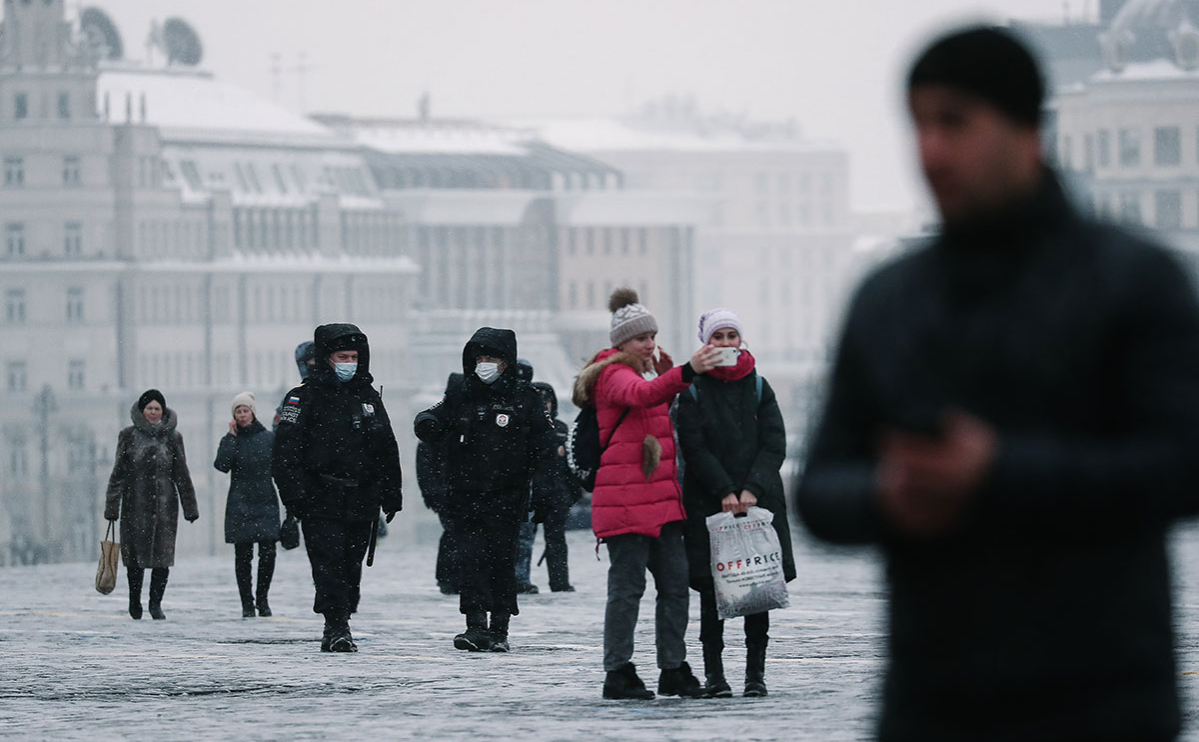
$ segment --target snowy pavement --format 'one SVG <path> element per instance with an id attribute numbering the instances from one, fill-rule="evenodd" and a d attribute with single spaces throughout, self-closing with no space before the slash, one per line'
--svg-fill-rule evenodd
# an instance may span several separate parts
<path id="1" fill-rule="evenodd" d="M 767 673 L 770 696 L 763 699 L 700 700 L 662 699 L 645 703 L 602 701 L 601 647 L 605 562 L 597 562 L 590 533 L 570 533 L 572 579 L 579 592 L 521 596 L 522 614 L 513 619 L 510 654 L 474 654 L 453 650 L 450 639 L 462 628 L 456 598 L 441 596 L 432 583 L 435 544 L 402 543 L 397 537 L 381 542 L 375 566 L 365 573 L 361 611 L 352 622 L 360 653 L 345 655 L 319 653 L 322 619 L 311 612 L 312 588 L 303 549 L 281 553 L 271 600 L 274 618 L 242 619 L 233 574 L 232 546 L 224 557 L 179 559 L 163 602 L 168 621 L 129 620 L 123 570 L 117 591 L 107 597 L 93 591 L 94 564 L 0 568 L 0 740 L 339 740 L 806 740 L 824 742 L 869 739 L 883 662 L 881 622 L 884 599 L 878 566 L 869 551 L 841 552 L 809 543 L 801 530 L 795 551 L 801 577 L 791 584 L 792 608 L 773 614 Z M 1199 735 L 1199 527 L 1177 534 L 1181 679 L 1190 741 Z M 652 586 L 643 604 L 636 661 L 648 684 L 657 682 L 652 660 Z M 726 669 L 736 689 L 743 665 L 739 621 L 726 627 Z M 702 673 L 698 639 L 698 599 L 694 599 L 688 641 L 693 668 Z M 534 580 L 545 586 L 544 568 L 535 571 Z"/>

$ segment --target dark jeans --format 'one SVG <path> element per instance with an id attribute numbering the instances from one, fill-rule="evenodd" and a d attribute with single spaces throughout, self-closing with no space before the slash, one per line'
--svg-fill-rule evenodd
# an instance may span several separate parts
<path id="1" fill-rule="evenodd" d="M 435 578 L 439 586 L 447 586 L 456 591 L 459 587 L 459 560 L 457 539 L 454 530 L 454 520 L 441 513 L 437 513 L 443 529 L 439 542 L 435 572 Z"/>
<path id="2" fill-rule="evenodd" d="M 640 602 L 645 590 L 647 569 L 654 575 L 657 597 L 655 620 L 657 663 L 660 669 L 678 668 L 686 658 L 685 633 L 689 617 L 688 562 L 684 545 L 682 521 L 664 525 L 658 539 L 632 533 L 604 539 L 609 551 L 608 592 L 604 630 L 604 670 L 613 671 L 632 660 L 634 648 L 634 637 Z"/>
<path id="3" fill-rule="evenodd" d="M 464 614 L 487 612 L 518 615 L 515 562 L 520 522 L 516 515 L 501 514 L 485 516 L 465 515 L 454 515 L 453 530 L 458 542 L 459 565 L 460 611 Z"/>
<path id="4" fill-rule="evenodd" d="M 565 590 L 570 586 L 568 560 L 568 552 L 565 533 L 569 507 L 551 512 L 544 523 L 545 551 L 544 558 L 546 563 L 551 591 Z M 537 528 L 537 524 L 532 522 L 521 523 L 519 545 L 516 560 L 516 577 L 518 585 L 529 584 L 531 580 L 532 559 Z"/>
<path id="5" fill-rule="evenodd" d="M 243 606 L 253 606 L 255 597 L 251 577 L 254 546 L 254 542 L 234 543 L 235 553 L 235 574 Z M 257 599 L 259 603 L 265 602 L 268 595 L 276 560 L 276 545 L 274 541 L 258 541 Z"/>
<path id="6" fill-rule="evenodd" d="M 314 612 L 340 618 L 347 618 L 356 611 L 359 602 L 363 560 L 369 545 L 371 521 L 347 522 L 309 517 L 301 521 L 306 549 L 310 561 L 315 589 Z"/>
<path id="7" fill-rule="evenodd" d="M 517 551 L 515 561 L 515 577 L 518 585 L 526 585 L 531 583 L 531 565 L 537 529 L 537 524 L 530 520 L 520 523 Z"/>
<path id="8" fill-rule="evenodd" d="M 720 651 L 724 649 L 724 622 L 718 616 L 714 589 L 700 591 L 701 618 L 700 639 L 705 651 L 705 664 L 709 662 L 708 654 L 713 653 L 718 656 Z M 765 647 L 769 640 L 768 632 L 770 623 L 769 612 L 744 616 L 744 628 L 747 649 L 751 651 L 756 647 Z M 711 672 L 716 668 L 706 668 L 706 672 Z"/>

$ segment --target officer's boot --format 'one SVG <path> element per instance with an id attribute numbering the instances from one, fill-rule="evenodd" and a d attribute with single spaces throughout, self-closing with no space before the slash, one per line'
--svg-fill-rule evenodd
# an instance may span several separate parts
<path id="1" fill-rule="evenodd" d="M 489 651 L 491 638 L 487 622 L 487 615 L 485 611 L 471 611 L 466 614 L 466 631 L 454 637 L 454 645 L 456 649 L 471 651 Z"/>
<path id="2" fill-rule="evenodd" d="M 161 605 L 165 592 L 169 576 L 169 568 L 156 568 L 151 571 L 151 581 L 149 593 L 149 611 L 153 619 L 158 620 L 164 620 L 166 617 L 162 610 Z"/>
<path id="3" fill-rule="evenodd" d="M 348 613 L 344 611 L 332 611 L 326 614 L 326 625 L 329 638 L 327 651 L 334 652 L 357 652 L 357 645 L 353 640 L 349 625 Z"/>
<path id="4" fill-rule="evenodd" d="M 506 613 L 492 612 L 490 626 L 490 650 L 493 652 L 510 652 L 510 647 L 508 641 L 508 633 L 510 622 L 510 615 Z"/>
<path id="5" fill-rule="evenodd" d="M 704 642 L 703 647 L 703 653 L 706 683 L 704 689 L 704 698 L 732 698 L 732 693 L 731 687 L 728 683 L 724 673 L 722 654 L 723 646 L 714 642 Z"/>

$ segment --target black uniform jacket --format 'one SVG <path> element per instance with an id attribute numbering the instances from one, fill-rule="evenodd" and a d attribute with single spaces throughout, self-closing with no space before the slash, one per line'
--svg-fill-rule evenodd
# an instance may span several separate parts
<path id="1" fill-rule="evenodd" d="M 799 515 L 814 534 L 836 543 L 882 543 L 890 582 L 891 662 L 884 690 L 881 739 L 1168 739 L 1179 726 L 1165 534 L 1170 521 L 1199 511 L 1199 314 L 1191 285 L 1170 254 L 1136 237 L 1080 218 L 1049 172 L 1040 192 L 1005 215 L 968 232 L 958 229 L 876 271 L 854 298 L 833 370 L 826 408 L 810 450 L 797 499 Z M 936 434 L 939 414 L 954 407 L 987 421 L 999 433 L 998 455 L 961 528 L 936 540 L 904 538 L 889 528 L 876 506 L 877 435 L 886 427 Z"/>
<path id="2" fill-rule="evenodd" d="M 381 506 L 386 513 L 400 510 L 402 505 L 402 480 L 398 446 L 388 415 L 369 373 L 369 350 L 365 337 L 353 324 L 323 325 L 315 335 L 317 364 L 305 383 L 287 393 L 275 441 L 272 471 L 283 504 L 300 518 L 316 518 L 366 522 L 377 517 Z M 354 335 L 359 357 L 357 373 L 349 382 L 339 383 L 328 363 L 331 347 Z"/>
<path id="3" fill-rule="evenodd" d="M 462 384 L 450 389 L 443 401 L 416 416 L 414 426 L 417 437 L 429 444 L 445 444 L 446 472 L 450 491 L 444 508 L 446 512 L 478 515 L 499 514 L 522 515 L 527 513 L 531 478 L 541 462 L 556 451 L 558 439 L 537 391 L 516 376 L 516 338 L 511 330 L 480 328 L 463 350 L 464 378 Z M 482 382 L 475 373 L 475 359 L 481 355 L 503 358 L 508 365 L 499 379 L 489 385 Z"/>

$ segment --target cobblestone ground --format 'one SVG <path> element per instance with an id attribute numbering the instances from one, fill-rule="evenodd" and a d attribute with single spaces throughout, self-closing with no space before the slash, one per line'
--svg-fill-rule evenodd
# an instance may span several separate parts
<path id="1" fill-rule="evenodd" d="M 869 551 L 841 552 L 810 543 L 801 532 L 795 549 L 801 576 L 791 585 L 792 608 L 774 613 L 767 676 L 771 696 L 765 699 L 697 700 L 661 699 L 646 703 L 602 701 L 601 636 L 606 562 L 598 562 L 589 533 L 570 533 L 574 593 L 521 597 L 522 614 L 513 620 L 511 655 L 473 654 L 453 650 L 450 639 L 461 627 L 455 599 L 442 596 L 432 584 L 434 546 L 385 540 L 365 578 L 362 610 L 354 619 L 358 655 L 320 654 L 321 618 L 311 613 L 311 588 L 304 551 L 281 552 L 272 598 L 273 618 L 242 619 L 232 572 L 232 549 L 223 557 L 179 560 L 164 602 L 167 621 L 132 621 L 127 617 L 124 578 L 112 596 L 101 596 L 92 590 L 93 564 L 0 568 L 0 739 L 29 740 L 367 740 L 806 740 L 828 742 L 869 739 L 883 659 L 881 624 L 884 596 L 877 562 Z M 1189 740 L 1196 739 L 1199 668 L 1199 528 L 1177 533 L 1181 678 L 1187 705 Z M 636 660 L 648 682 L 657 679 L 652 660 L 652 586 L 643 605 Z M 743 660 L 736 623 L 729 623 L 725 661 L 731 678 L 739 675 Z M 693 663 L 699 673 L 698 600 L 693 600 L 689 645 Z M 534 574 L 544 587 L 544 570 Z"/>

